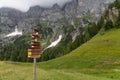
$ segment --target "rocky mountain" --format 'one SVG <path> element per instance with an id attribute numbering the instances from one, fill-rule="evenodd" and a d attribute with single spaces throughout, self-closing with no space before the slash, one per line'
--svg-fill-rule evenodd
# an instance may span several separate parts
<path id="1" fill-rule="evenodd" d="M 4 43 L 1 41 L 8 41 L 8 38 L 5 38 L 3 37 L 13 31 L 16 25 L 18 26 L 18 30 L 23 31 L 23 35 L 27 33 L 30 33 L 35 26 L 40 29 L 40 33 L 42 38 L 46 40 L 49 39 L 49 43 L 56 39 L 57 39 L 60 34 L 64 36 L 62 37 L 65 38 L 68 33 L 72 36 L 73 40 L 75 40 L 76 36 L 79 35 L 81 30 L 80 29 L 81 27 L 85 27 L 87 25 L 92 22 L 96 22 L 95 23 L 100 19 L 100 17 L 104 12 L 107 8 L 109 3 L 113 2 L 115 0 L 72 0 L 72 1 L 67 3 L 62 7 L 61 8 L 58 4 L 54 4 L 53 7 L 49 8 L 45 8 L 38 6 L 31 7 L 27 12 L 22 12 L 18 10 L 7 8 L 1 8 L 0 11 L 0 41 L 2 45 Z M 43 42 L 46 44 L 48 43 Z"/>

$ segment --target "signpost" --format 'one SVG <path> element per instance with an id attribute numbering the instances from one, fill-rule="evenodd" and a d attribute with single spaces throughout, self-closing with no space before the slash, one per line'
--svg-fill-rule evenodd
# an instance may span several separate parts
<path id="1" fill-rule="evenodd" d="M 33 80 L 36 80 L 36 59 L 41 57 L 41 50 L 39 41 L 38 41 L 40 37 L 39 36 L 37 28 L 36 30 L 35 28 L 31 36 L 32 37 L 31 44 L 31 48 L 28 49 L 28 58 L 33 58 L 34 60 L 34 70 L 33 68 L 34 72 L 34 76 Z"/>

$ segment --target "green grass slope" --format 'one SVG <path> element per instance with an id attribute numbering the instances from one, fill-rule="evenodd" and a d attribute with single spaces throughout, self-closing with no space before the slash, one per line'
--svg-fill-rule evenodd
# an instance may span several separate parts
<path id="1" fill-rule="evenodd" d="M 98 34 L 92 39 L 81 46 L 69 54 L 63 57 L 62 57 L 48 61 L 49 62 L 44 62 L 39 65 L 43 65 L 43 68 L 49 68 L 64 69 L 62 68 L 67 69 L 82 69 L 86 68 L 91 69 L 91 68 L 96 69 L 108 69 L 119 68 L 120 66 L 120 29 L 114 29 L 103 33 L 102 32 Z"/>
<path id="2" fill-rule="evenodd" d="M 72 70 L 84 73 L 96 75 L 96 74 L 101 75 L 101 74 L 106 77 L 113 78 L 111 79 L 115 78 L 115 80 L 120 80 L 120 73 L 119 75 L 120 69 L 120 29 L 112 29 L 112 30 L 105 32 L 101 32 L 98 34 L 92 39 L 75 50 L 69 54 L 63 57 L 59 58 L 46 62 L 40 63 L 40 66 L 38 67 L 42 67 L 44 69 L 63 69 Z M 114 76 L 115 75 L 117 76 Z"/>
<path id="3" fill-rule="evenodd" d="M 92 39 L 81 46 L 69 54 L 66 55 L 62 57 L 45 62 L 38 63 L 37 66 L 37 80 L 120 80 L 120 36 L 120 29 L 112 29 L 112 30 L 102 33 L 104 32 L 102 32 L 98 34 Z M 33 64 L 29 63 L 18 63 L 4 62 L 0 62 L 0 80 L 33 80 Z"/>

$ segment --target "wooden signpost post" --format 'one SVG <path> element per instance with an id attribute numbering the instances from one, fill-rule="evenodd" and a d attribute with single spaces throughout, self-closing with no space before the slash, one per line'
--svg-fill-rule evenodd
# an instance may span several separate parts
<path id="1" fill-rule="evenodd" d="M 40 42 L 38 41 L 40 37 L 38 33 L 38 30 L 36 29 L 35 28 L 31 36 L 32 37 L 31 44 L 31 48 L 28 49 L 28 58 L 33 58 L 34 60 L 34 76 L 33 80 L 36 80 L 36 59 L 41 57 L 41 53 Z"/>

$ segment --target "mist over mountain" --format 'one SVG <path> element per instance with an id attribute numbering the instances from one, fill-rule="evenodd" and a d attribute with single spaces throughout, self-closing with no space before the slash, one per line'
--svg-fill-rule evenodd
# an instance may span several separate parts
<path id="1" fill-rule="evenodd" d="M 47 7 L 45 8 L 51 7 L 56 3 L 60 6 L 62 7 L 65 3 L 70 1 L 72 0 L 0 0 L 0 7 L 7 7 L 16 9 L 20 10 L 24 12 L 27 12 L 31 6 L 35 6 L 38 5 L 42 7 Z"/>

